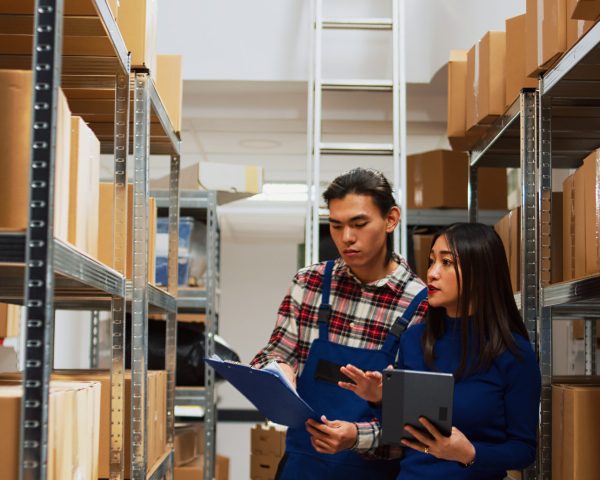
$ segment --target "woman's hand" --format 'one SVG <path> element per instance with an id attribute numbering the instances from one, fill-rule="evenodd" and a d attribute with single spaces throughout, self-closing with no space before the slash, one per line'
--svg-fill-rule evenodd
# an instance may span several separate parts
<path id="1" fill-rule="evenodd" d="M 364 371 L 350 364 L 349 364 L 340 368 L 341 373 L 342 373 L 355 383 L 343 382 L 338 382 L 339 387 L 352 391 L 361 398 L 369 402 L 378 403 L 382 401 L 382 376 L 381 372 L 371 371 L 364 372 Z"/>
<path id="2" fill-rule="evenodd" d="M 451 435 L 447 437 L 441 434 L 434 425 L 422 416 L 418 421 L 424 426 L 431 436 L 429 436 L 410 426 L 405 426 L 405 430 L 414 436 L 418 442 L 406 440 L 402 440 L 401 443 L 406 446 L 422 452 L 430 454 L 437 458 L 447 460 L 459 462 L 463 464 L 468 464 L 475 459 L 476 452 L 473 445 L 460 430 L 452 426 Z"/>
<path id="3" fill-rule="evenodd" d="M 308 420 L 305 425 L 307 430 L 311 436 L 311 443 L 313 447 L 317 452 L 327 454 L 334 454 L 347 449 L 351 448 L 355 445 L 358 434 L 356 424 L 339 420 L 329 421 L 324 415 L 321 418 L 322 424 L 312 419 Z"/>

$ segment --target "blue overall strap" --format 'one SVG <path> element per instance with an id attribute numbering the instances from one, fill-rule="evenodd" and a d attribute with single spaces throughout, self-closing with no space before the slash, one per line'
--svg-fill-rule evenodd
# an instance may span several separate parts
<path id="1" fill-rule="evenodd" d="M 319 334 L 319 338 L 326 340 L 328 339 L 328 332 L 329 320 L 331 312 L 330 297 L 332 273 L 334 265 L 334 261 L 330 259 L 326 264 L 323 280 L 322 289 L 322 298 L 318 314 Z"/>
<path id="2" fill-rule="evenodd" d="M 416 311 L 419 306 L 427 297 L 427 288 L 423 288 L 412 300 L 401 316 L 397 318 L 395 322 L 390 329 L 384 344 L 383 349 L 391 352 L 399 343 L 400 336 L 404 333 Z"/>

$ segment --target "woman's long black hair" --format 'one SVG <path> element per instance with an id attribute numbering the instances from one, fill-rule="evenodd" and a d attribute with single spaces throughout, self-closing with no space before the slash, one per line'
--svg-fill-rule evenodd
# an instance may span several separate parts
<path id="1" fill-rule="evenodd" d="M 455 259 L 454 266 L 457 275 L 459 290 L 458 312 L 460 319 L 460 330 L 462 350 L 460 364 L 455 374 L 459 378 L 472 371 L 486 370 L 499 355 L 507 350 L 520 357 L 519 349 L 512 334 L 517 333 L 528 339 L 528 334 L 514 299 L 507 260 L 501 239 L 491 227 L 477 223 L 457 223 L 444 228 L 433 237 L 432 246 L 440 236 L 444 236 Z M 422 341 L 425 361 L 429 368 L 435 369 L 434 344 L 445 332 L 445 308 L 430 308 Z"/>
<path id="2" fill-rule="evenodd" d="M 342 199 L 349 194 L 365 195 L 371 197 L 383 217 L 387 215 L 394 206 L 397 206 L 393 191 L 390 184 L 382 172 L 372 169 L 367 169 L 359 167 L 349 171 L 335 178 L 324 192 L 323 197 L 329 207 L 330 200 L 337 199 Z M 385 262 L 386 266 L 392 259 L 393 253 L 393 233 L 388 233 L 386 239 L 386 255 Z"/>

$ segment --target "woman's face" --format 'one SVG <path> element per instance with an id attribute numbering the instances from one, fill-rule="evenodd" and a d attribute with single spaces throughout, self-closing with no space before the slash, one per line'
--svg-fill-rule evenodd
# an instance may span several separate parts
<path id="1" fill-rule="evenodd" d="M 430 306 L 435 307 L 444 307 L 448 316 L 453 317 L 458 317 L 459 285 L 457 275 L 455 268 L 460 272 L 460 266 L 449 248 L 446 238 L 444 235 L 438 237 L 431 249 L 429 260 L 430 265 L 427 273 L 428 293 L 428 301 Z"/>

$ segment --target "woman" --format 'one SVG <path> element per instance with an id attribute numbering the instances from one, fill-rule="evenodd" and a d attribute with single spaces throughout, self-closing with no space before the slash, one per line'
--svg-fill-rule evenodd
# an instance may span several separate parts
<path id="1" fill-rule="evenodd" d="M 429 308 L 426 322 L 409 328 L 402 338 L 398 367 L 403 369 L 452 373 L 455 377 L 452 432 L 449 437 L 442 436 L 425 417 L 419 420 L 430 435 L 423 434 L 408 425 L 404 427 L 417 441 L 401 440 L 405 448 L 398 480 L 442 478 L 446 480 L 460 479 L 499 480 L 504 478 L 508 469 L 524 469 L 535 460 L 541 381 L 538 365 L 512 293 L 508 266 L 500 238 L 490 227 L 480 224 L 462 224 L 448 226 L 434 238 L 430 254 L 430 266 L 427 273 Z M 364 372 L 348 364 L 341 371 L 355 382 L 338 384 L 369 401 L 380 402 L 382 395 L 381 372 Z"/>

